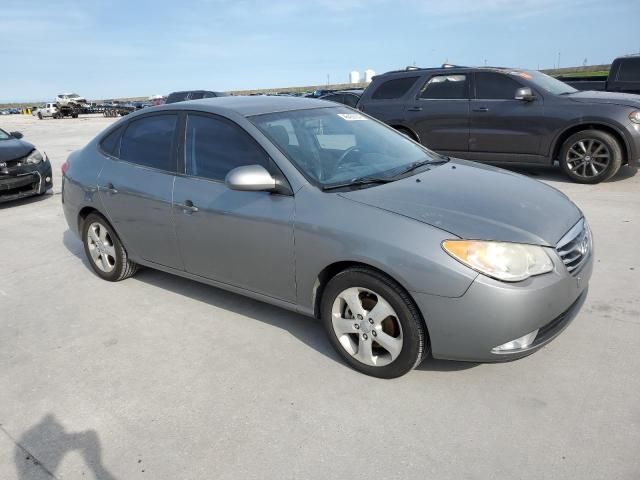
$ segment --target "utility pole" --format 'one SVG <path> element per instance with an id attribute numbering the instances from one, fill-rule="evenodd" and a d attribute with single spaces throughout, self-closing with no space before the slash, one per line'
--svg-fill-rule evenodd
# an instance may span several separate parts
<path id="1" fill-rule="evenodd" d="M 330 84 L 330 74 L 327 74 L 327 86 L 331 85 Z"/>
<path id="2" fill-rule="evenodd" d="M 560 62 L 561 54 L 562 53 L 558 52 L 558 60 L 557 67 L 559 70 L 560 66 Z"/>

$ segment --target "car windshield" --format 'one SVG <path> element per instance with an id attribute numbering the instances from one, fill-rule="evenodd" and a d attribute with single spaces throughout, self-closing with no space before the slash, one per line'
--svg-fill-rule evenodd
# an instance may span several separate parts
<path id="1" fill-rule="evenodd" d="M 0 130 L 0 141 L 3 140 L 9 140 L 11 137 L 8 133 L 1 129 Z"/>
<path id="2" fill-rule="evenodd" d="M 355 182 L 373 178 L 387 180 L 403 172 L 410 170 L 411 166 L 423 162 L 441 162 L 443 157 L 419 145 L 393 130 L 366 116 L 345 107 L 331 107 L 266 114 L 249 118 L 298 168 L 308 178 L 323 188 Z"/>
<path id="3" fill-rule="evenodd" d="M 563 82 L 550 76 L 538 71 L 528 71 L 524 72 L 518 72 L 525 78 L 530 78 L 535 85 L 548 92 L 555 95 L 560 95 L 574 93 L 578 91 L 578 90 Z"/>

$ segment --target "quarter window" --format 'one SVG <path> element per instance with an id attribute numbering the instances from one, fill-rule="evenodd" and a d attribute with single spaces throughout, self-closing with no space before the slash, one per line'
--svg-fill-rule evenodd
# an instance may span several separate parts
<path id="1" fill-rule="evenodd" d="M 415 83 L 419 77 L 416 76 L 412 77 L 404 77 L 391 80 L 382 83 L 372 95 L 372 99 L 395 99 L 403 97 Z"/>
<path id="2" fill-rule="evenodd" d="M 185 149 L 186 153 L 186 174 L 221 181 L 225 178 L 228 172 L 237 167 L 258 164 L 270 170 L 270 160 L 266 153 L 244 130 L 232 123 L 222 119 L 206 116 L 192 114 L 187 116 L 186 139 Z"/>
<path id="3" fill-rule="evenodd" d="M 499 99 L 514 100 L 517 89 L 521 88 L 521 84 L 503 74 L 488 72 L 480 72 L 475 74 L 476 90 L 476 99 Z"/>
<path id="4" fill-rule="evenodd" d="M 164 114 L 144 117 L 130 122 L 123 135 L 120 144 L 120 158 L 133 163 L 166 171 L 176 171 L 172 156 L 177 117 L 173 114 Z"/>
<path id="5" fill-rule="evenodd" d="M 467 75 L 438 75 L 430 78 L 421 91 L 420 98 L 425 99 L 468 99 L 467 90 Z"/>
<path id="6" fill-rule="evenodd" d="M 107 135 L 102 141 L 100 145 L 103 151 L 108 154 L 114 157 L 118 157 L 120 152 L 120 141 L 121 137 L 124 127 L 119 127 Z"/>
<path id="7" fill-rule="evenodd" d="M 640 58 L 631 58 L 622 60 L 617 77 L 617 81 L 632 82 L 640 82 Z"/>

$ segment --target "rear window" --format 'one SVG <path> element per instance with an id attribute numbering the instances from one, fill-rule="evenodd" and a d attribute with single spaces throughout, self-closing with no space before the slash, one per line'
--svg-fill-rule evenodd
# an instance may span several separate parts
<path id="1" fill-rule="evenodd" d="M 174 92 L 169 95 L 165 103 L 169 104 L 170 103 L 174 103 L 178 102 L 185 101 L 189 92 Z"/>
<path id="2" fill-rule="evenodd" d="M 622 60 L 619 69 L 617 77 L 617 81 L 630 82 L 640 82 L 640 58 L 626 59 Z"/>
<path id="3" fill-rule="evenodd" d="M 405 77 L 389 80 L 381 84 L 373 94 L 371 99 L 395 99 L 400 98 L 406 94 L 416 82 L 419 77 L 415 76 L 413 77 Z"/>
<path id="4" fill-rule="evenodd" d="M 423 88 L 420 94 L 420 98 L 425 99 L 468 99 L 467 76 L 465 75 L 437 75 L 430 78 Z"/>
<path id="5" fill-rule="evenodd" d="M 100 144 L 101 149 L 106 153 L 112 156 L 117 157 L 119 156 L 120 146 L 120 140 L 124 127 L 119 127 L 111 132 L 104 138 Z"/>
<path id="6" fill-rule="evenodd" d="M 130 122 L 120 141 L 120 158 L 139 165 L 167 171 L 175 171 L 175 166 L 172 159 L 172 148 L 177 119 L 177 115 L 171 114 L 163 114 L 143 117 Z"/>

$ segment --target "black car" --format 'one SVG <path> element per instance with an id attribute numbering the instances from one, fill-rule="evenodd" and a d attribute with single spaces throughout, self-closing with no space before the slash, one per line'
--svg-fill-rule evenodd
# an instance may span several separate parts
<path id="1" fill-rule="evenodd" d="M 628 93 L 640 94 L 640 54 L 636 54 L 617 58 L 612 62 L 608 76 L 579 76 L 563 75 L 557 78 L 579 90 L 593 90 Z"/>
<path id="2" fill-rule="evenodd" d="M 442 68 L 420 69 L 411 68 L 375 76 L 358 103 L 359 109 L 387 123 L 428 147 L 443 154 L 465 159 L 501 164 L 552 165 L 557 159 L 569 178 L 581 183 L 597 183 L 613 176 L 623 164 L 635 163 L 640 157 L 640 97 L 630 94 L 603 92 L 581 92 L 562 82 L 537 71 L 503 68 L 479 68 L 448 66 Z"/>
<path id="3" fill-rule="evenodd" d="M 332 101 L 346 105 L 355 108 L 361 96 L 365 89 L 354 89 L 352 90 L 346 90 L 338 91 L 323 95 L 319 99 Z"/>
<path id="4" fill-rule="evenodd" d="M 7 201 L 30 196 L 43 194 L 52 187 L 52 172 L 51 165 L 46 155 L 42 155 L 31 143 L 21 140 L 22 136 L 21 132 L 14 132 L 8 133 L 0 128 L 0 202 Z"/>
<path id="5" fill-rule="evenodd" d="M 175 103 L 183 101 L 217 97 L 226 96 L 228 95 L 224 92 L 220 92 L 201 90 L 192 90 L 188 91 L 183 91 L 173 92 L 169 94 L 165 103 L 166 104 Z"/>

